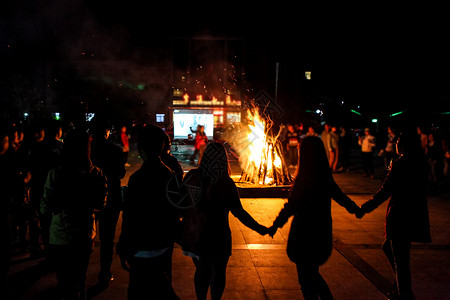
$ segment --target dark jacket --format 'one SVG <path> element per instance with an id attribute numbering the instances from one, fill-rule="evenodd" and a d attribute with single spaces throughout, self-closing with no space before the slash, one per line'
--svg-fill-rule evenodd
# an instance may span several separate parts
<path id="1" fill-rule="evenodd" d="M 107 178 L 108 188 L 108 198 L 107 207 L 120 208 L 121 200 L 121 179 L 125 176 L 126 170 L 124 164 L 123 153 L 120 147 L 114 144 L 109 142 L 104 138 L 97 138 L 92 141 L 91 148 L 91 159 L 93 164 L 101 169 L 104 174 Z"/>
<path id="2" fill-rule="evenodd" d="M 197 247 L 198 251 L 194 254 L 221 257 L 227 257 L 231 255 L 232 245 L 231 231 L 229 225 L 229 211 L 243 223 L 243 224 L 251 229 L 261 233 L 264 232 L 265 227 L 254 220 L 242 206 L 236 185 L 229 176 L 224 176 L 218 179 L 215 183 L 209 184 L 203 180 L 200 169 L 193 169 L 186 174 L 183 183 L 189 185 L 193 182 L 202 182 L 201 191 L 202 195 L 200 200 L 197 205 L 198 210 L 205 218 L 201 234 L 200 235 Z"/>
<path id="3" fill-rule="evenodd" d="M 294 216 L 291 226 L 287 246 L 287 252 L 289 257 L 293 262 L 308 261 L 312 261 L 317 264 L 323 264 L 331 254 L 333 241 L 332 234 L 331 197 L 340 205 L 346 208 L 350 213 L 354 213 L 358 208 L 356 204 L 342 192 L 330 175 L 330 179 L 322 183 L 318 186 L 314 186 L 300 184 L 295 185 L 285 205 L 274 222 L 274 226 L 281 227 L 288 221 L 289 217 Z"/>
<path id="4" fill-rule="evenodd" d="M 371 200 L 362 205 L 363 212 L 369 212 L 373 210 L 390 198 L 387 210 L 385 225 L 385 235 L 386 239 L 401 239 L 416 242 L 431 242 L 429 219 L 426 195 L 426 167 L 423 162 L 418 163 L 402 156 L 393 163 L 391 170 L 385 179 L 381 188 L 374 196 Z"/>
<path id="5" fill-rule="evenodd" d="M 87 171 L 78 168 L 70 167 L 59 167 L 50 171 L 47 178 L 44 188 L 44 195 L 40 206 L 40 210 L 43 215 L 52 215 L 50 229 L 50 244 L 59 245 L 64 245 L 73 244 L 84 241 L 87 239 L 94 239 L 95 233 L 94 212 L 102 210 L 106 206 L 107 189 L 106 178 L 100 169 L 91 165 Z"/>
<path id="6" fill-rule="evenodd" d="M 144 162 L 140 169 L 131 175 L 128 184 L 128 192 L 124 204 L 122 227 L 121 235 L 117 247 L 118 254 L 123 258 L 128 258 L 134 255 L 138 251 L 148 251 L 161 249 L 172 246 L 176 238 L 178 226 L 180 218 L 178 210 L 170 203 L 167 193 L 167 184 L 174 175 L 172 171 L 162 163 L 158 157 Z"/>

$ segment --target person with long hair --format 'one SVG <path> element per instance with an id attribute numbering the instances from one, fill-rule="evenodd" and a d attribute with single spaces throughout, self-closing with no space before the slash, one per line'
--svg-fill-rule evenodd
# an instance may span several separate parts
<path id="1" fill-rule="evenodd" d="M 236 185 L 230 177 L 230 170 L 226 151 L 223 145 L 217 142 L 211 142 L 206 148 L 198 168 L 190 170 L 186 175 L 183 181 L 183 186 L 187 188 L 186 202 L 196 204 L 190 209 L 186 210 L 183 218 L 184 232 L 181 243 L 184 253 L 192 256 L 196 268 L 194 282 L 197 299 L 206 299 L 208 289 L 211 288 L 211 299 L 216 300 L 221 298 L 225 288 L 227 264 L 232 251 L 231 231 L 229 225 L 229 211 L 246 226 L 262 235 L 268 234 L 268 229 L 254 220 L 242 206 Z"/>
<path id="2" fill-rule="evenodd" d="M 400 135 L 397 144 L 397 152 L 400 157 L 393 162 L 391 169 L 378 192 L 368 201 L 361 206 L 362 213 L 369 213 L 389 199 L 385 223 L 385 241 L 381 247 L 387 257 L 396 276 L 396 284 L 393 293 L 401 299 L 414 299 L 411 283 L 410 256 L 411 242 L 418 242 L 427 243 L 431 242 L 429 219 L 426 195 L 427 171 L 426 160 L 419 136 L 412 131 L 406 131 Z"/>
<path id="3" fill-rule="evenodd" d="M 107 192 L 107 185 L 106 178 L 100 169 L 92 164 L 90 158 L 90 138 L 86 132 L 77 130 L 69 134 L 64 143 L 61 165 L 49 172 L 44 188 L 44 194 L 40 208 L 41 214 L 51 217 L 49 241 L 49 256 L 55 267 L 60 290 L 63 299 L 86 299 L 85 282 L 89 260 L 93 247 L 93 241 L 95 234 L 94 212 L 102 210 L 106 206 Z"/>
<path id="4" fill-rule="evenodd" d="M 291 226 L 287 244 L 287 256 L 297 265 L 298 280 L 305 300 L 320 299 L 333 299 L 331 292 L 327 284 L 319 272 L 319 266 L 325 263 L 331 254 L 333 241 L 332 236 L 331 199 L 332 197 L 338 204 L 346 208 L 349 213 L 359 215 L 360 209 L 350 198 L 345 195 L 334 181 L 323 143 L 319 137 L 308 136 L 302 140 L 300 146 L 299 163 L 292 190 L 286 203 L 279 213 L 272 226 L 269 230 L 269 234 L 273 236 L 278 228 L 283 227 L 290 217 L 294 216 Z"/>

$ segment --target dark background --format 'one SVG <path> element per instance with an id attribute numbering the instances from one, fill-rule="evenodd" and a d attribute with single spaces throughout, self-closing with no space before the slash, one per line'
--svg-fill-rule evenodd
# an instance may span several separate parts
<path id="1" fill-rule="evenodd" d="M 277 103 L 285 110 L 284 118 L 290 119 L 305 115 L 306 110 L 322 109 L 335 120 L 344 111 L 356 110 L 369 117 L 386 117 L 393 113 L 406 110 L 413 113 L 415 118 L 446 118 L 442 113 L 449 111 L 450 49 L 447 41 L 449 24 L 443 8 L 421 5 L 368 4 L 364 5 L 339 5 L 315 7 L 300 5 L 290 2 L 246 4 L 242 2 L 215 2 L 184 4 L 140 1 L 48 0 L 8 1 L 1 8 L 0 39 L 2 71 L 1 83 L 2 111 L 38 110 L 51 98 L 58 99 L 76 110 L 86 110 L 84 98 L 95 97 L 77 91 L 96 90 L 91 94 L 100 95 L 114 112 L 125 106 L 131 107 L 129 116 L 139 108 L 139 83 L 147 81 L 147 92 L 157 98 L 170 98 L 171 79 L 164 68 L 157 69 L 159 63 L 172 59 L 173 38 L 212 37 L 236 38 L 243 41 L 244 49 L 241 60 L 246 85 L 253 94 L 263 89 L 275 99 L 275 64 L 279 63 Z M 149 66 L 148 71 L 134 72 L 127 81 L 122 79 L 124 66 L 111 67 L 112 62 L 127 61 L 130 70 Z M 94 65 L 101 61 L 98 73 L 91 76 L 81 75 L 77 68 L 81 62 Z M 305 70 L 312 71 L 312 81 L 305 81 Z M 121 88 L 111 87 L 111 82 L 118 83 Z M 102 73 L 102 68 L 109 64 L 110 68 Z M 169 91 L 162 88 L 166 82 Z"/>

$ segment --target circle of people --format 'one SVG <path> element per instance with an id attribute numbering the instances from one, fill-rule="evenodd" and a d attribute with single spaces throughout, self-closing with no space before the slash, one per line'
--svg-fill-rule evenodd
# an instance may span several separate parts
<path id="1" fill-rule="evenodd" d="M 423 146 L 424 136 L 407 130 L 389 140 L 384 152 L 396 152 L 389 162 L 389 172 L 378 192 L 360 207 L 345 194 L 334 181 L 332 171 L 337 171 L 332 149 L 336 147 L 326 126 L 320 138 L 313 132 L 292 142 L 292 126 L 288 126 L 286 149 L 296 148 L 296 156 L 289 151 L 290 164 L 300 165 L 287 201 L 270 228 L 259 224 L 242 206 L 237 188 L 230 176 L 229 164 L 224 146 L 217 142 L 208 142 L 197 168 L 190 170 L 184 177 L 181 165 L 170 152 L 170 138 L 161 128 L 152 125 L 140 126 L 136 131 L 138 151 L 144 162 L 138 170 L 132 174 L 126 187 L 121 187 L 121 179 L 125 176 L 126 146 L 113 143 L 109 137 L 111 125 L 105 121 L 97 121 L 92 128 L 72 129 L 61 143 L 62 125 L 56 123 L 44 134 L 43 128 L 37 126 L 29 146 L 20 145 L 19 130 L 1 130 L 1 149 L 0 153 L 2 196 L 3 213 L 2 218 L 4 239 L 13 232 L 24 247 L 29 246 L 31 257 L 44 255 L 55 270 L 62 299 L 86 299 L 86 274 L 96 232 L 95 222 L 97 221 L 100 243 L 100 271 L 98 275 L 99 285 L 105 288 L 114 278 L 111 269 L 114 252 L 114 235 L 120 212 L 123 211 L 121 232 L 116 250 L 123 268 L 129 272 L 128 299 L 141 299 L 157 294 L 162 299 L 179 299 L 172 286 L 172 255 L 175 242 L 181 246 L 184 254 L 191 257 L 195 265 L 194 285 L 197 299 L 205 299 L 209 289 L 212 299 L 220 299 L 225 289 L 227 264 L 232 252 L 231 232 L 228 221 L 229 211 L 246 226 L 262 235 L 273 235 L 293 216 L 286 250 L 289 258 L 297 267 L 298 280 L 305 299 L 332 299 L 331 291 L 318 269 L 331 256 L 332 240 L 331 198 L 359 219 L 389 200 L 383 249 L 391 264 L 397 280 L 392 293 L 403 299 L 413 299 L 409 261 L 411 242 L 431 242 L 426 195 L 427 175 L 428 166 Z M 367 129 L 359 139 L 362 150 L 375 147 L 375 140 Z M 2 260 L 7 264 L 9 257 L 8 245 L 2 247 Z M 363 166 L 368 176 L 372 175 L 369 162 Z M 3 274 L 3 283 L 7 283 L 7 267 Z M 433 137 L 428 136 L 428 147 Z"/>

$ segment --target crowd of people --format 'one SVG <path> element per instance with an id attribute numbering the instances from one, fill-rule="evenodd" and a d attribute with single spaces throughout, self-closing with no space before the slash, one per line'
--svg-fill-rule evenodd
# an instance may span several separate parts
<path id="1" fill-rule="evenodd" d="M 396 153 L 395 148 L 399 135 L 400 131 L 392 126 L 387 126 L 385 131 L 373 133 L 374 129 L 366 128 L 362 130 L 349 129 L 343 126 L 337 126 L 329 123 L 325 123 L 322 130 L 316 131 L 315 126 L 310 126 L 305 130 L 302 123 L 295 124 L 287 124 L 281 134 L 280 139 L 283 145 L 286 163 L 291 167 L 296 167 L 298 160 L 298 150 L 301 139 L 307 136 L 318 136 L 322 139 L 331 170 L 336 173 L 349 171 L 351 166 L 350 158 L 353 152 L 353 157 L 358 157 L 354 154 L 359 152 L 359 158 L 364 172 L 364 176 L 374 178 L 374 159 L 378 157 L 382 158 L 384 163 L 384 176 L 388 174 L 392 163 L 398 156 Z M 425 128 L 421 126 L 416 126 L 418 136 L 420 136 L 422 148 L 426 156 L 427 164 L 427 178 L 429 190 L 436 191 L 440 191 L 445 183 L 449 174 L 450 144 L 450 133 L 444 129 L 437 129 L 432 126 Z"/>
<path id="2" fill-rule="evenodd" d="M 212 299 L 220 299 L 225 289 L 227 264 L 231 254 L 231 233 L 228 218 L 230 212 L 244 225 L 262 235 L 272 236 L 293 216 L 286 254 L 297 265 L 298 280 L 305 299 L 333 299 L 330 289 L 319 272 L 319 266 L 325 263 L 331 254 L 332 238 L 331 198 L 359 219 L 389 199 L 385 237 L 383 249 L 391 264 L 397 280 L 393 293 L 402 299 L 413 299 L 409 261 L 411 242 L 431 242 L 426 196 L 426 183 L 429 178 L 439 180 L 446 169 L 437 163 L 433 158 L 449 159 L 448 148 L 438 151 L 432 146 L 448 144 L 434 135 L 408 131 L 397 134 L 389 128 L 386 145 L 380 155 L 384 155 L 389 171 L 379 191 L 361 207 L 344 194 L 334 180 L 331 172 L 349 169 L 349 150 L 352 146 L 350 132 L 326 124 L 320 136 L 311 126 L 303 135 L 299 126 L 288 125 L 285 137 L 286 160 L 298 169 L 289 198 L 270 228 L 259 224 L 242 206 L 236 185 L 231 178 L 227 152 L 220 142 L 203 140 L 201 158 L 197 167 L 183 176 L 182 166 L 170 153 L 170 138 L 160 127 L 149 125 L 136 127 L 136 145 L 143 162 L 140 168 L 131 175 L 126 190 L 119 183 L 126 173 L 125 162 L 127 149 L 114 143 L 110 137 L 111 125 L 107 120 L 95 119 L 89 127 L 70 128 L 65 134 L 60 123 L 52 122 L 45 126 L 33 126 L 30 131 L 21 131 L 15 126 L 0 129 L 0 174 L 2 213 L 1 237 L 8 242 L 17 238 L 32 257 L 43 257 L 56 273 L 61 299 L 86 299 L 86 274 L 97 226 L 100 243 L 100 270 L 97 283 L 105 289 L 114 278 L 111 269 L 114 252 L 114 239 L 120 211 L 123 211 L 121 232 L 116 249 L 123 269 L 129 271 L 128 299 L 141 299 L 157 295 L 164 299 L 179 299 L 172 286 L 172 255 L 175 242 L 181 246 L 184 254 L 191 257 L 195 266 L 194 287 L 198 299 L 205 299 L 209 289 Z M 367 128 L 358 140 L 362 154 L 367 153 L 373 158 L 378 143 Z M 0 249 L 3 269 L 1 283 L 7 284 L 7 277 L 10 245 L 4 243 Z M 367 176 L 373 175 L 373 165 L 365 155 L 361 155 Z M 1 292 L 8 290 L 2 286 Z"/>
<path id="3" fill-rule="evenodd" d="M 78 129 L 53 119 L 31 124 L 23 127 L 13 124 L 2 124 L 0 130 L 1 147 L 0 158 L 2 221 L 1 238 L 7 243 L 2 243 L 2 281 L 1 293 L 7 291 L 5 278 L 9 263 L 12 241 L 18 253 L 29 253 L 31 259 L 44 258 L 40 265 L 55 270 L 61 289 L 71 295 L 77 293 L 81 298 L 84 294 L 84 279 L 96 231 L 91 223 L 95 221 L 98 225 L 98 232 L 101 246 L 99 284 L 105 286 L 114 279 L 110 271 L 114 250 L 114 240 L 115 230 L 122 207 L 121 180 L 126 172 L 126 158 L 129 150 L 128 145 L 122 143 L 126 126 L 114 137 L 110 137 L 112 125 L 104 120 L 97 120 L 88 127 Z"/>

